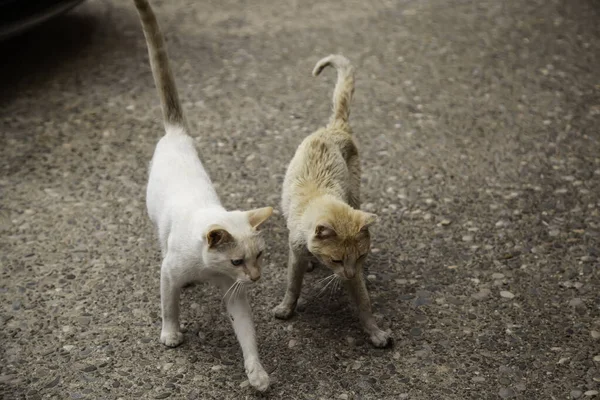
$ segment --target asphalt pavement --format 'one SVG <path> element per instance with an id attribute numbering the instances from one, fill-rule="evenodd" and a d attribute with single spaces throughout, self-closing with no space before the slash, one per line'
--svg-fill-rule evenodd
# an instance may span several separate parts
<path id="1" fill-rule="evenodd" d="M 4 399 L 437 399 L 594 399 L 600 396 L 600 2 L 592 0 L 251 1 L 152 1 L 165 35 L 182 101 L 201 157 L 228 209 L 279 206 L 281 185 L 288 161 L 303 138 L 328 120 L 335 77 L 333 69 L 313 78 L 314 63 L 331 52 L 345 54 L 357 70 L 351 121 L 361 153 L 363 208 L 380 215 L 373 232 L 373 253 L 367 261 L 369 289 L 378 321 L 393 332 L 394 347 L 376 350 L 366 341 L 343 291 L 319 295 L 317 281 L 328 273 L 321 267 L 306 276 L 303 309 L 290 321 L 275 320 L 269 312 L 284 296 L 288 236 L 280 210 L 267 225 L 263 277 L 251 292 L 261 356 L 273 382 L 268 394 L 255 394 L 247 384 L 240 350 L 216 290 L 204 284 L 186 289 L 181 304 L 186 343 L 172 350 L 160 345 L 159 248 L 145 209 L 145 188 L 149 161 L 162 129 L 160 109 L 148 62 L 146 46 L 135 9 L 129 1 L 88 1 L 76 9 L 0 46 L 0 397 Z"/>

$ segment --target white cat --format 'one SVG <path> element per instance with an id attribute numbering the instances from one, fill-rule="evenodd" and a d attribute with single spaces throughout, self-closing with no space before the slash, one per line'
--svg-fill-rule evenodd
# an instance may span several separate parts
<path id="1" fill-rule="evenodd" d="M 243 352 L 245 368 L 250 384 L 261 392 L 269 387 L 269 377 L 260 363 L 256 342 L 252 313 L 245 291 L 247 285 L 259 279 L 261 274 L 260 264 L 264 243 L 256 229 L 272 215 L 272 208 L 268 207 L 247 211 L 227 211 L 221 204 L 210 179 L 197 155 L 193 141 L 186 131 L 187 127 L 170 68 L 163 38 L 154 14 L 147 0 L 135 0 L 142 24 L 148 47 L 150 61 L 156 86 L 160 95 L 166 133 L 157 144 L 151 163 L 147 193 L 147 206 L 149 215 L 157 229 L 163 257 L 161 276 L 162 329 L 159 341 L 171 348 L 182 343 L 183 339 L 179 324 L 179 305 L 181 288 L 188 283 L 201 281 L 214 283 L 222 290 L 232 324 Z"/>

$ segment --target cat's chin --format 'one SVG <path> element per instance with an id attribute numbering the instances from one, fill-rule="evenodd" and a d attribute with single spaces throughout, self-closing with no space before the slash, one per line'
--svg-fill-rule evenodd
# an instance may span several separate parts
<path id="1" fill-rule="evenodd" d="M 343 272 L 338 272 L 337 268 L 331 267 L 328 263 L 324 261 L 324 257 L 321 257 L 317 255 L 313 254 L 313 255 L 318 263 L 319 264 L 325 267 L 330 272 L 343 281 L 349 280 L 343 275 Z"/>
<path id="2" fill-rule="evenodd" d="M 328 271 L 338 279 L 342 281 L 346 281 L 351 280 L 344 275 L 343 271 L 339 271 L 337 268 L 333 268 L 325 264 L 322 265 L 325 265 Z"/>

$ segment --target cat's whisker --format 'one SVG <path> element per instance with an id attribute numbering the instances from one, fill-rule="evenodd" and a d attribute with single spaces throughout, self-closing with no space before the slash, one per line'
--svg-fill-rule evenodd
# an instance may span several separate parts
<path id="1" fill-rule="evenodd" d="M 236 294 L 236 299 L 241 299 L 244 295 L 245 297 L 245 292 L 248 285 L 249 287 L 249 283 L 245 282 L 242 282 L 238 291 L 237 296 Z"/>
<path id="2" fill-rule="evenodd" d="M 241 281 L 240 282 L 236 291 L 234 295 L 234 301 L 237 301 L 242 290 L 243 290 L 245 286 L 245 282 Z"/>
<path id="3" fill-rule="evenodd" d="M 327 276 L 323 278 L 318 281 L 317 280 L 317 284 L 325 284 L 329 282 L 331 280 L 335 278 L 335 274 L 333 274 L 328 276 Z"/>
<path id="4" fill-rule="evenodd" d="M 320 281 L 317 283 L 322 285 L 319 289 L 317 296 L 320 296 L 324 291 L 329 284 L 333 280 L 334 276 L 335 275 L 330 275 L 326 277 L 320 280 Z"/>
<path id="5" fill-rule="evenodd" d="M 334 293 L 338 291 L 340 287 L 341 279 L 338 277 L 336 277 L 336 278 L 333 289 L 332 290 Z"/>
<path id="6" fill-rule="evenodd" d="M 245 288 L 246 282 L 242 281 L 239 281 L 239 283 L 232 297 L 234 302 L 234 303 L 238 300 L 240 295 Z"/>
<path id="7" fill-rule="evenodd" d="M 232 286 L 232 291 L 229 296 L 227 300 L 227 306 L 228 308 L 231 304 L 231 303 L 235 296 L 236 291 L 237 291 L 240 284 L 241 284 L 239 280 L 236 280 Z"/>
<path id="8" fill-rule="evenodd" d="M 330 277 L 332 278 L 328 280 L 326 285 L 321 289 L 318 295 L 319 296 L 326 292 L 326 289 L 334 282 L 336 275 L 334 274 Z"/>
<path id="9" fill-rule="evenodd" d="M 231 306 L 232 302 L 235 303 L 235 296 L 237 291 L 239 287 L 239 283 L 237 283 L 236 286 L 228 300 L 228 307 Z"/>
<path id="10" fill-rule="evenodd" d="M 245 282 L 240 282 L 240 285 L 238 286 L 238 290 L 236 291 L 234 300 L 236 301 L 238 300 L 241 293 L 245 288 Z"/>
<path id="11" fill-rule="evenodd" d="M 226 297 L 234 287 L 237 283 L 239 281 L 235 281 L 228 289 L 223 296 L 222 299 L 224 301 Z"/>
<path id="12" fill-rule="evenodd" d="M 338 287 L 339 282 L 340 280 L 337 274 L 333 280 L 333 284 L 331 287 L 329 295 L 329 299 L 331 300 L 336 292 Z"/>
<path id="13" fill-rule="evenodd" d="M 227 302 L 227 308 L 229 308 L 231 304 L 232 300 L 236 290 L 237 290 L 237 285 L 238 287 L 239 283 L 237 280 L 234 284 L 234 285 L 233 289 L 228 297 Z"/>
<path id="14" fill-rule="evenodd" d="M 317 284 L 321 283 L 326 280 L 331 279 L 335 275 L 333 274 L 331 275 L 329 275 L 321 279 L 316 282 Z"/>

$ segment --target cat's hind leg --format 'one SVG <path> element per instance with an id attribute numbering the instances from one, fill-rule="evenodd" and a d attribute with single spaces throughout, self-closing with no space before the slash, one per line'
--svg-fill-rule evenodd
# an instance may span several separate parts
<path id="1" fill-rule="evenodd" d="M 173 257 L 168 253 L 163 261 L 161 268 L 161 280 L 160 284 L 161 294 L 162 328 L 160 338 L 161 343 L 169 347 L 175 347 L 179 345 L 183 342 L 183 335 L 180 331 L 179 322 L 179 306 L 180 300 L 181 284 L 176 273 L 176 263 Z"/>

